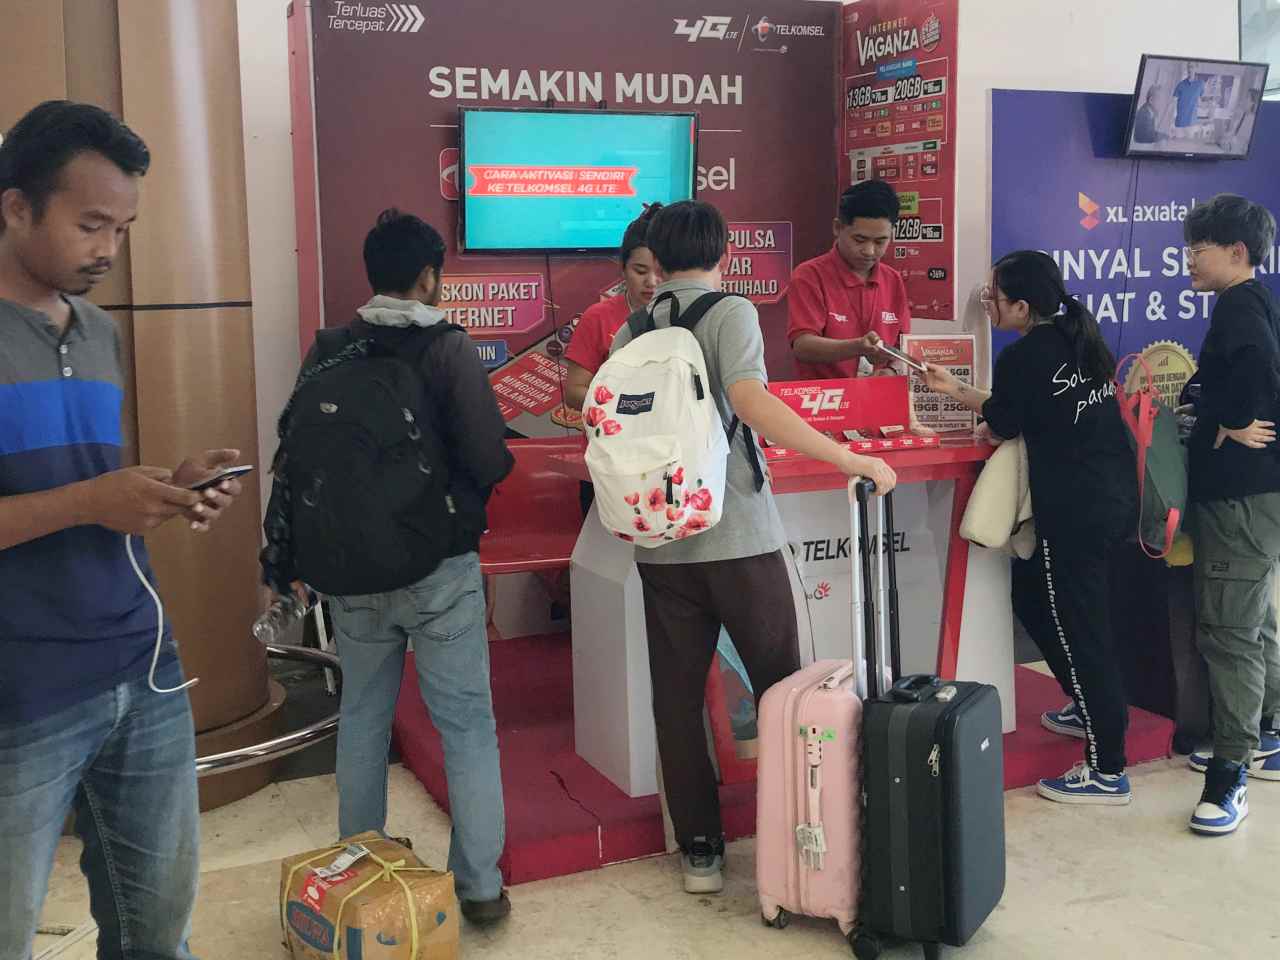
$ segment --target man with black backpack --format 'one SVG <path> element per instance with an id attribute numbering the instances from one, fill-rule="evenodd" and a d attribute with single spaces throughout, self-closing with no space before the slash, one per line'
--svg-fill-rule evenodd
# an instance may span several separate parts
<path id="1" fill-rule="evenodd" d="M 263 553 L 264 580 L 282 594 L 306 584 L 330 597 L 343 675 L 337 766 L 341 837 L 386 827 L 387 746 L 409 640 L 413 645 L 420 689 L 443 743 L 454 826 L 449 860 L 463 914 L 474 923 L 492 923 L 511 911 L 497 864 L 504 845 L 505 817 L 490 681 L 484 598 L 478 555 L 488 496 L 515 464 L 504 442 L 505 426 L 482 364 L 466 331 L 447 322 L 439 304 L 445 243 L 437 231 L 416 217 L 387 209 L 363 244 L 367 275 L 375 295 L 347 327 L 321 331 L 280 421 L 281 442 L 274 466 L 275 482 L 265 525 L 268 543 Z"/>

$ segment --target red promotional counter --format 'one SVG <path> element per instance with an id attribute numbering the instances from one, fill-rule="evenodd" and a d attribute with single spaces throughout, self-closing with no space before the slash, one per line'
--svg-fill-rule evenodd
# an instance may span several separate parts
<path id="1" fill-rule="evenodd" d="M 586 478 L 582 437 L 510 441 L 518 467 L 490 501 L 490 531 L 480 548 L 483 569 L 494 575 L 563 568 L 571 553 L 572 634 L 493 635 L 491 662 L 508 819 L 504 873 L 512 883 L 571 873 L 662 852 L 665 846 L 656 779 L 657 768 L 642 596 L 632 547 L 606 534 L 593 509 L 583 523 L 577 481 Z M 1055 680 L 1014 664 L 1009 558 L 959 540 L 957 527 L 982 464 L 992 450 L 968 437 L 944 439 L 937 447 L 879 453 L 899 473 L 896 514 L 904 669 L 993 683 L 1000 691 L 1004 714 L 1006 786 L 1022 786 L 1066 769 L 1080 757 L 1080 742 L 1052 735 L 1038 726 L 1038 713 L 1064 701 Z M 848 581 L 848 508 L 845 479 L 828 465 L 797 457 L 771 463 L 772 484 L 790 547 L 789 565 L 804 660 L 849 656 Z M 413 671 L 407 669 L 396 716 L 396 741 L 400 754 L 438 803 L 449 809 L 442 750 L 418 695 Z M 754 763 L 727 768 L 720 730 L 715 748 L 722 775 L 721 808 L 729 840 L 755 833 Z M 1136 709 L 1132 711 L 1128 750 L 1134 763 L 1167 754 L 1171 724 Z"/>
<path id="2" fill-rule="evenodd" d="M 904 670 L 992 682 L 1001 690 L 1007 732 L 1014 728 L 1013 652 L 1008 560 L 970 546 L 958 536 L 958 525 L 980 467 L 993 449 L 968 437 L 946 439 L 933 448 L 878 452 L 899 474 L 896 517 L 903 630 Z M 641 589 L 634 563 L 634 548 L 609 536 L 592 509 L 573 552 L 572 575 L 575 747 L 579 755 L 631 797 L 645 796 L 657 790 L 651 695 Z M 790 546 L 788 560 L 797 613 L 802 661 L 850 655 L 847 479 L 829 465 L 802 457 L 771 462 L 772 485 Z M 576 479 L 588 478 L 581 445 L 550 456 L 553 467 Z M 976 607 L 982 626 L 965 637 L 966 605 Z"/>

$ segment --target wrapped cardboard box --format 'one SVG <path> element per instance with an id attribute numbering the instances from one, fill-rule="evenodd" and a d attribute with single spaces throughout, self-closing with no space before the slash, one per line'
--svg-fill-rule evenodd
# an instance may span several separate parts
<path id="1" fill-rule="evenodd" d="M 280 904 L 285 940 L 296 960 L 457 960 L 460 918 L 452 874 L 427 868 L 408 848 L 372 832 L 348 839 L 339 845 L 296 855 L 282 861 Z"/>

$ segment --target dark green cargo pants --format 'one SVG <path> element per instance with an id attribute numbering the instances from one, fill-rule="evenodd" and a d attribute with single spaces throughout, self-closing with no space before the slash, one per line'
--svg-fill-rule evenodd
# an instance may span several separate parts
<path id="1" fill-rule="evenodd" d="M 1248 763 L 1259 744 L 1259 732 L 1264 720 L 1271 725 L 1280 713 L 1280 640 L 1277 635 L 1276 575 L 1280 558 L 1280 492 L 1192 505 L 1189 519 L 1195 543 L 1195 581 L 1197 605 L 1197 644 L 1208 666 L 1214 709 L 1214 755 L 1237 762 Z"/>

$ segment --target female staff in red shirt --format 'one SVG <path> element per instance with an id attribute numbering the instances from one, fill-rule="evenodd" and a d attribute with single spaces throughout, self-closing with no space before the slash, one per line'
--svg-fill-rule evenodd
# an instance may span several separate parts
<path id="1" fill-rule="evenodd" d="M 620 252 L 620 260 L 625 287 L 624 292 L 589 307 L 582 315 L 565 354 L 568 375 L 565 387 L 565 401 L 567 406 L 581 411 L 591 380 L 607 358 L 614 336 L 633 312 L 648 305 L 660 280 L 656 264 L 646 244 L 646 238 L 649 222 L 662 205 L 655 203 L 646 207 L 644 213 L 630 224 L 624 234 Z"/>

